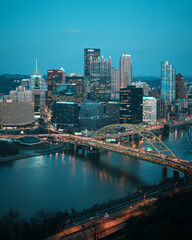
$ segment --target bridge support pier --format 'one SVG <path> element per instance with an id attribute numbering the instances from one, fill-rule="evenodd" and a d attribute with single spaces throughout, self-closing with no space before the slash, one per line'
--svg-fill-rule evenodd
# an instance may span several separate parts
<path id="1" fill-rule="evenodd" d="M 179 172 L 174 170 L 173 173 L 174 179 L 178 179 L 179 177 Z"/>
<path id="2" fill-rule="evenodd" d="M 87 150 L 84 146 L 82 149 L 82 154 L 85 158 L 87 154 Z"/>
<path id="3" fill-rule="evenodd" d="M 186 182 L 189 178 L 188 174 L 185 172 L 184 175 L 184 181 Z"/>
<path id="4" fill-rule="evenodd" d="M 74 150 L 76 153 L 77 149 L 77 145 L 78 144 L 74 143 Z"/>
<path id="5" fill-rule="evenodd" d="M 166 182 L 167 180 L 167 168 L 164 166 L 162 169 L 162 182 Z"/>

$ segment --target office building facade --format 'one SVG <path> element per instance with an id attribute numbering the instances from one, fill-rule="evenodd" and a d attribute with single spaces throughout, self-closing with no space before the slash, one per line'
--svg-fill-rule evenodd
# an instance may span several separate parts
<path id="1" fill-rule="evenodd" d="M 48 109 L 51 109 L 52 95 L 52 94 L 56 93 L 56 91 L 57 85 L 63 83 L 64 79 L 64 71 L 62 70 L 48 70 L 47 73 L 48 83 L 47 81 L 48 86 L 47 103 Z"/>
<path id="2" fill-rule="evenodd" d="M 180 73 L 176 75 L 176 99 L 185 99 L 185 80 L 182 74 L 180 74 Z"/>
<path id="3" fill-rule="evenodd" d="M 157 99 L 157 121 L 158 121 L 162 120 L 166 118 L 166 106 L 165 101 L 161 99 Z"/>
<path id="4" fill-rule="evenodd" d="M 126 123 L 130 123 L 134 124 L 141 123 L 142 121 L 142 111 L 143 93 L 143 89 L 141 88 L 137 88 L 134 86 L 129 86 L 126 88 L 120 88 L 120 122 L 121 124 Z"/>
<path id="5" fill-rule="evenodd" d="M 80 104 L 80 117 L 103 117 L 104 115 L 104 106 L 102 103 L 92 102 L 91 102 L 87 101 L 89 102 L 84 102 Z"/>
<path id="6" fill-rule="evenodd" d="M 101 128 L 107 125 L 111 124 L 111 117 L 106 116 L 104 113 L 104 106 L 102 103 L 94 102 L 85 102 L 80 105 L 80 124 L 81 128 L 86 129 L 92 130 L 96 130 Z"/>
<path id="7" fill-rule="evenodd" d="M 120 103 L 118 102 L 110 102 L 106 103 L 106 115 L 112 118 L 111 119 L 112 124 L 117 124 L 119 123 L 120 111 Z"/>
<path id="8" fill-rule="evenodd" d="M 26 90 L 26 88 L 21 86 L 20 86 L 15 89 L 17 90 L 11 90 L 9 93 L 9 99 L 12 99 L 13 102 L 32 102 L 32 94 L 31 90 Z"/>
<path id="9" fill-rule="evenodd" d="M 119 99 L 120 87 L 120 69 L 111 68 L 111 99 Z"/>
<path id="10" fill-rule="evenodd" d="M 59 126 L 60 128 L 70 126 L 77 126 L 78 124 L 79 111 L 78 110 L 78 104 L 73 102 L 67 102 L 57 101 L 59 102 L 55 102 L 53 107 L 52 114 L 52 122 Z"/>
<path id="11" fill-rule="evenodd" d="M 32 102 L 14 102 L 10 100 L 10 102 L 4 102 L 0 103 L 0 125 L 5 126 L 15 127 L 24 126 L 28 125 L 34 122 L 34 103 Z"/>
<path id="12" fill-rule="evenodd" d="M 71 75 L 70 75 L 66 77 L 66 84 L 74 84 L 76 85 L 77 97 L 77 103 L 79 103 L 83 102 L 84 98 L 84 80 L 83 76 Z"/>
<path id="13" fill-rule="evenodd" d="M 99 57 L 95 60 L 91 59 L 91 63 L 90 80 L 90 99 L 91 101 L 104 102 L 108 102 L 111 98 L 111 57 L 109 57 L 109 60 L 104 60 L 104 58 L 102 55 L 101 61 Z"/>

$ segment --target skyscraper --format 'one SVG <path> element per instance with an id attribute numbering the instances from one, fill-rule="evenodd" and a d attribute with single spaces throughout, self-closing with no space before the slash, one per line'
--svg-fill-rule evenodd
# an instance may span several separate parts
<path id="1" fill-rule="evenodd" d="M 126 88 L 120 88 L 120 123 L 130 123 L 134 124 L 141 123 L 142 121 L 142 111 L 143 93 L 143 89 L 141 88 L 137 88 L 134 86 L 129 86 Z"/>
<path id="2" fill-rule="evenodd" d="M 101 61 L 99 57 L 95 60 L 94 61 L 91 57 L 91 62 L 90 81 L 90 98 L 92 101 L 103 102 L 107 102 L 110 100 L 111 96 L 111 57 L 109 57 L 109 60 L 105 60 L 103 56 L 102 55 Z"/>
<path id="3" fill-rule="evenodd" d="M 164 101 L 172 102 L 175 100 L 176 94 L 176 72 L 173 65 L 170 65 L 169 61 L 162 61 L 161 64 L 161 96 Z"/>
<path id="4" fill-rule="evenodd" d="M 180 74 L 180 73 L 176 75 L 176 99 L 185 99 L 185 80 L 182 74 Z"/>
<path id="5" fill-rule="evenodd" d="M 47 71 L 48 83 L 48 96 L 47 105 L 49 110 L 51 107 L 52 98 L 52 94 L 56 92 L 56 86 L 59 84 L 63 83 L 64 79 L 64 73 L 66 73 L 62 70 L 49 70 Z"/>
<path id="6" fill-rule="evenodd" d="M 79 103 L 83 102 L 84 98 L 84 83 L 83 79 L 84 80 L 82 75 L 80 76 L 81 75 L 70 74 L 70 75 L 66 77 L 66 83 L 69 84 L 76 84 L 77 92 L 77 102 Z"/>
<path id="7" fill-rule="evenodd" d="M 111 68 L 111 98 L 114 99 L 119 99 L 120 87 L 120 69 Z"/>
<path id="8" fill-rule="evenodd" d="M 89 77 L 90 76 L 91 62 L 91 57 L 92 59 L 93 60 L 94 60 L 98 58 L 99 56 L 100 58 L 100 49 L 94 49 L 86 48 L 88 49 L 84 49 L 84 75 L 85 77 Z"/>
<path id="9" fill-rule="evenodd" d="M 120 75 L 121 83 L 120 87 L 122 88 L 126 88 L 129 85 L 131 85 L 132 79 L 132 60 L 131 55 L 126 54 L 122 54 L 124 55 L 121 55 L 120 60 Z"/>

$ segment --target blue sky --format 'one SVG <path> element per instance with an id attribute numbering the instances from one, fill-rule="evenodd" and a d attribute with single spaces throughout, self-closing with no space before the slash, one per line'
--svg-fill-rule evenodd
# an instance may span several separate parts
<path id="1" fill-rule="evenodd" d="M 46 74 L 47 69 L 57 69 L 63 66 L 67 73 L 84 72 L 84 48 L 101 48 L 101 53 L 105 58 L 112 57 L 112 65 L 119 69 L 119 61 L 121 54 L 127 53 L 132 55 L 133 63 L 133 76 L 139 75 L 160 76 L 160 64 L 162 60 L 168 60 L 175 66 L 177 74 L 180 72 L 186 76 L 192 75 L 192 2 L 189 0 L 97 0 L 33 0 L 29 1 L 19 0 L 2 0 L 1 4 L 0 25 L 1 29 L 0 42 L 0 74 L 7 73 L 14 73 L 31 74 L 35 66 L 35 59 L 38 58 L 38 67 L 43 74 Z"/>

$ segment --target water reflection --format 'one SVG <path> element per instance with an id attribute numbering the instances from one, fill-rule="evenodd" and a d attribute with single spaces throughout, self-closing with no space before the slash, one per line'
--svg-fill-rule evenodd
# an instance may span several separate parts
<path id="1" fill-rule="evenodd" d="M 161 179 L 161 167 L 135 158 L 111 152 L 104 152 L 99 155 L 89 155 L 85 157 L 81 155 L 64 152 L 25 159 L 0 165 L 0 185 L 1 193 L 0 216 L 11 208 L 20 211 L 23 216 L 31 216 L 35 210 L 43 208 L 50 210 L 62 210 L 69 209 L 73 207 L 78 210 L 89 207 L 97 203 L 102 203 L 109 200 L 125 196 L 127 192 L 132 193 L 141 189 L 141 186 L 147 186 L 155 182 L 158 183 Z M 182 142 L 185 132 L 184 130 L 178 130 L 170 133 L 166 138 L 162 138 L 171 150 L 179 157 L 186 159 L 192 159 L 192 153 L 185 152 Z M 139 146 L 143 148 L 147 146 L 143 139 L 132 139 L 130 143 L 125 143 L 136 147 Z M 172 176 L 172 170 L 168 171 L 169 176 Z"/>

